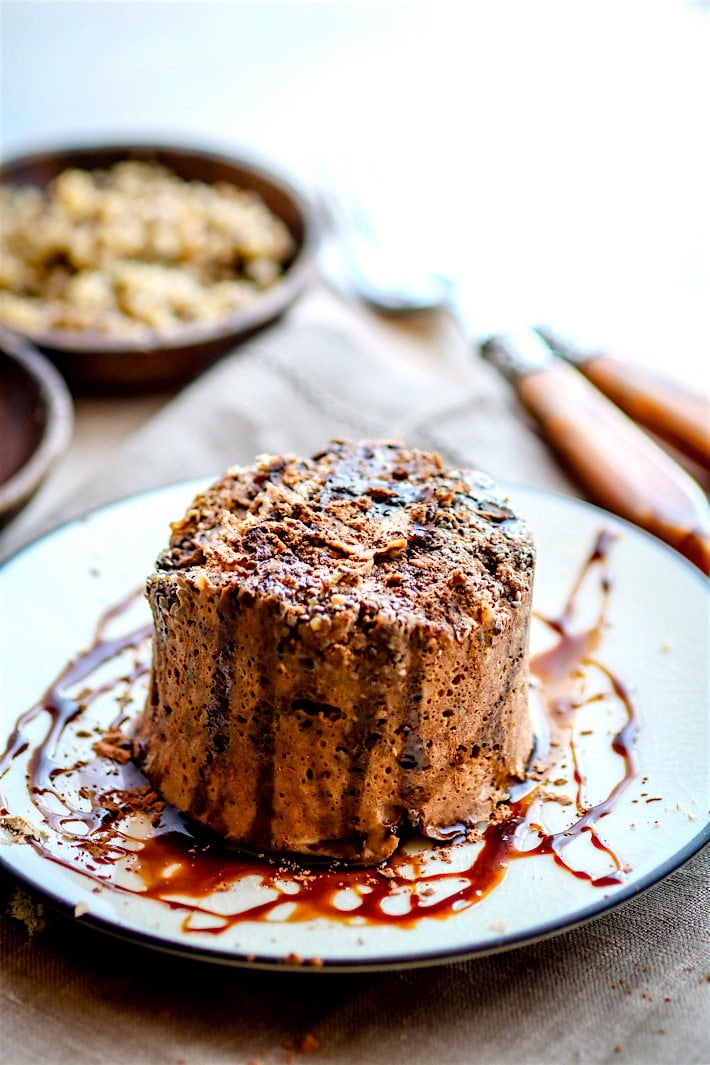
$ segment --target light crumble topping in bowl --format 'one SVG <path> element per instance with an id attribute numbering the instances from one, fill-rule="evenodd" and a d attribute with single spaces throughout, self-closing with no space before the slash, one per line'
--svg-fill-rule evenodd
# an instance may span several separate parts
<path id="1" fill-rule="evenodd" d="M 225 182 L 210 184 L 182 179 L 161 165 L 126 160 L 104 170 L 66 169 L 44 191 L 32 186 L 0 186 L 0 320 L 23 332 L 40 333 L 52 330 L 89 331 L 120 338 L 173 334 L 189 323 L 211 323 L 252 302 L 280 278 L 295 248 L 289 230 L 256 193 Z"/>

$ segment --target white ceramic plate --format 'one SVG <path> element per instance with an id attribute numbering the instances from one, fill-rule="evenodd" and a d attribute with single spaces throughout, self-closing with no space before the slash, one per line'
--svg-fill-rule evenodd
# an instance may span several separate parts
<path id="1" fill-rule="evenodd" d="M 321 917 L 293 923 L 276 911 L 269 920 L 236 922 L 217 935 L 178 907 L 117 890 L 116 883 L 101 885 L 50 860 L 22 841 L 0 844 L 0 861 L 12 872 L 91 925 L 163 949 L 227 963 L 277 968 L 290 959 L 317 959 L 318 968 L 347 970 L 404 967 L 502 950 L 565 930 L 608 910 L 657 882 L 694 854 L 708 837 L 708 682 L 707 673 L 708 609 L 705 583 L 697 571 L 658 541 L 588 505 L 521 487 L 510 489 L 515 506 L 530 522 L 539 549 L 534 608 L 543 615 L 557 617 L 603 526 L 617 534 L 609 556 L 612 589 L 601 643 L 594 656 L 631 691 L 639 722 L 634 749 L 638 772 L 597 827 L 602 838 L 623 862 L 622 882 L 595 886 L 562 870 L 548 854 L 512 861 L 502 881 L 476 904 L 446 917 L 424 917 L 402 927 Z M 4 748 L 19 716 L 37 701 L 69 660 L 90 644 L 99 614 L 141 584 L 167 539 L 169 522 L 180 515 L 201 484 L 189 483 L 146 493 L 96 511 L 45 536 L 4 565 L 0 573 L 3 630 L 0 651 L 0 751 Z M 597 714 L 595 728 L 578 730 L 601 737 L 599 750 L 577 746 L 593 803 L 603 798 L 623 775 L 623 763 L 608 742 L 624 722 L 612 697 L 591 702 L 585 713 Z M 36 825 L 39 817 L 28 793 L 23 758 L 18 756 L 0 781 L 0 792 L 11 815 Z M 606 860 L 583 833 L 573 861 L 604 875 Z M 597 610 L 600 584 L 594 578 L 579 610 Z M 542 624 L 533 634 L 533 650 L 540 650 L 552 634 Z M 466 844 L 453 849 L 452 873 L 471 853 Z M 30 741 L 47 727 L 41 716 L 26 730 Z M 432 846 L 421 861 L 437 863 L 437 849 Z M 92 703 L 84 726 L 99 712 Z"/>

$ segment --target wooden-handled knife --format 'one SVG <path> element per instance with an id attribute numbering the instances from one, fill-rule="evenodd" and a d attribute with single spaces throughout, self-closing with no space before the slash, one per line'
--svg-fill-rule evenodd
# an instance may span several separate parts
<path id="1" fill-rule="evenodd" d="M 523 405 L 537 419 L 545 438 L 596 502 L 657 536 L 688 557 L 705 573 L 710 573 L 710 507 L 699 485 L 658 445 L 575 368 L 557 356 L 539 334 L 532 329 L 490 337 L 481 344 L 481 354 L 511 380 Z"/>
<path id="2" fill-rule="evenodd" d="M 554 352 L 581 370 L 592 383 L 635 421 L 649 430 L 706 469 L 710 469 L 710 399 L 688 387 L 647 367 L 624 361 L 606 352 L 601 348 L 582 344 L 545 324 L 535 328 Z"/>

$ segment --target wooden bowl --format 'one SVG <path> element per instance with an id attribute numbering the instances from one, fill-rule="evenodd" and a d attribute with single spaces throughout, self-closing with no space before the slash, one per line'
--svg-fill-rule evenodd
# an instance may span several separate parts
<path id="1" fill-rule="evenodd" d="M 174 386 L 191 379 L 222 354 L 280 317 L 297 298 L 311 275 L 314 260 L 315 228 L 309 203 L 286 179 L 243 160 L 225 157 L 200 150 L 166 146 L 112 145 L 31 154 L 0 165 L 0 183 L 44 188 L 66 168 L 101 169 L 127 159 L 159 163 L 186 180 L 198 180 L 210 183 L 225 181 L 256 192 L 271 211 L 283 221 L 292 235 L 295 249 L 280 280 L 250 304 L 208 324 L 187 325 L 177 334 L 136 339 L 110 337 L 94 332 L 77 332 L 57 329 L 41 333 L 27 333 L 30 340 L 53 360 L 69 383 L 77 389 L 91 392 L 142 391 Z"/>
<path id="2" fill-rule="evenodd" d="M 53 365 L 26 341 L 4 329 L 0 329 L 0 465 L 0 527 L 5 526 L 34 495 L 55 462 L 65 451 L 70 441 L 73 428 L 73 409 L 70 394 L 62 378 Z"/>

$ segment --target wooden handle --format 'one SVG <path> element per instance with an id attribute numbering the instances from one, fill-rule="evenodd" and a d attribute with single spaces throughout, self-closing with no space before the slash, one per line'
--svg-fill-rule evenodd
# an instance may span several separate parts
<path id="1" fill-rule="evenodd" d="M 634 420 L 648 429 L 706 468 L 710 468 L 710 402 L 705 397 L 682 384 L 644 367 L 625 362 L 608 355 L 598 355 L 587 359 L 582 367 L 587 377 Z"/>
<path id="2" fill-rule="evenodd" d="M 577 371 L 562 361 L 552 367 L 525 375 L 518 380 L 518 393 L 523 403 L 539 422 L 548 441 L 599 504 L 651 532 L 681 552 L 706 573 L 710 573 L 710 510 L 700 487 L 657 445 Z"/>

